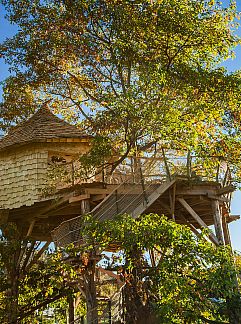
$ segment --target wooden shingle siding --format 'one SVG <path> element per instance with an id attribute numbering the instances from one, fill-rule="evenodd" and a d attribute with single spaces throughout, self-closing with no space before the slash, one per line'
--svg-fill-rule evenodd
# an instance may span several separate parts
<path id="1" fill-rule="evenodd" d="M 85 153 L 89 150 L 92 137 L 88 135 L 82 130 L 62 120 L 56 116 L 49 110 L 47 106 L 43 106 L 28 120 L 18 126 L 11 129 L 8 134 L 0 140 L 0 179 L 1 183 L 0 196 L 0 209 L 14 209 L 23 206 L 30 206 L 39 201 L 46 198 L 46 187 L 48 187 L 48 167 L 51 165 L 53 157 L 58 157 L 70 167 L 70 182 L 72 167 L 71 161 L 78 158 L 78 156 Z M 68 184 L 61 183 L 61 187 Z"/>
<path id="2" fill-rule="evenodd" d="M 1 183 L 0 208 L 9 209 L 17 208 L 24 205 L 29 206 L 38 201 L 41 197 L 41 189 L 46 182 L 48 151 L 43 149 L 36 148 L 31 150 L 17 152 L 0 157 L 0 177 Z"/>

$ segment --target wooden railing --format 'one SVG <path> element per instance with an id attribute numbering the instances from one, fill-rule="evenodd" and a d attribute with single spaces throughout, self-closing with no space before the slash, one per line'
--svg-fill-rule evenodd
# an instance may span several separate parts
<path id="1" fill-rule="evenodd" d="M 128 157 L 112 172 L 110 172 L 111 168 L 110 166 L 100 170 L 95 170 L 92 175 L 84 175 L 81 171 L 81 165 L 79 161 L 72 161 L 72 162 L 59 165 L 51 165 L 49 168 L 48 182 L 51 187 L 58 189 L 71 186 L 82 183 L 103 182 L 106 184 L 120 184 L 124 182 L 136 183 L 140 183 L 141 179 L 145 178 L 145 181 L 155 181 L 161 178 L 171 180 L 177 176 L 198 181 L 214 181 L 219 183 L 222 187 L 232 182 L 232 174 L 228 166 L 228 164 L 219 157 L 203 157 L 193 156 L 188 153 L 184 154 L 173 151 L 169 151 L 161 156 L 156 156 Z"/>

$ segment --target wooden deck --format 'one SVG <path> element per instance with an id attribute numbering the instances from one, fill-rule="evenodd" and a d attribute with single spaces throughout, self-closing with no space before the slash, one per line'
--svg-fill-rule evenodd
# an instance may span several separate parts
<path id="1" fill-rule="evenodd" d="M 25 206 L 13 209 L 0 211 L 0 219 L 2 222 L 7 220 L 16 222 L 21 230 L 23 235 L 31 239 L 43 241 L 52 241 L 51 233 L 54 229 L 54 240 L 61 245 L 61 232 L 65 232 L 65 244 L 73 241 L 73 235 L 66 233 L 66 227 L 74 229 L 79 232 L 78 225 L 82 215 L 91 211 L 98 220 L 111 219 L 116 215 L 125 213 L 130 214 L 134 217 L 138 217 L 142 214 L 155 213 L 160 215 L 164 215 L 180 224 L 188 225 L 194 233 L 198 234 L 198 230 L 202 227 L 215 226 L 216 232 L 210 238 L 215 244 L 222 243 L 230 244 L 230 240 L 228 232 L 228 224 L 240 217 L 230 215 L 230 193 L 236 189 L 232 186 L 221 187 L 220 183 L 196 181 L 196 179 L 190 180 L 177 178 L 171 181 L 151 183 L 143 185 L 134 183 L 114 184 L 106 184 L 99 182 L 79 185 L 63 190 L 56 195 L 45 199 L 29 207 Z"/>
<path id="2" fill-rule="evenodd" d="M 219 184 L 214 182 L 204 182 L 193 180 L 176 179 L 162 183 L 146 184 L 144 188 L 142 184 L 124 183 L 114 188 L 110 185 L 103 189 L 98 188 L 98 195 L 107 195 L 94 209 L 93 207 L 94 188 L 86 188 L 86 194 L 90 195 L 89 201 L 90 211 L 95 218 L 101 221 L 107 219 L 112 219 L 119 214 L 129 214 L 135 218 L 143 214 L 153 213 L 164 215 L 180 224 L 188 225 L 196 235 L 199 229 L 213 225 L 215 228 L 215 234 L 210 234 L 210 240 L 215 244 L 230 244 L 230 240 L 228 228 L 228 223 L 239 218 L 239 216 L 232 216 L 229 209 L 230 203 L 230 193 L 236 189 L 232 186 L 223 187 Z M 81 216 L 64 222 L 52 232 L 56 244 L 63 245 L 73 242 L 77 242 L 79 238 L 79 232 L 81 220 Z M 111 191 L 108 196 L 106 191 Z M 104 194 L 100 193 L 102 189 Z"/>

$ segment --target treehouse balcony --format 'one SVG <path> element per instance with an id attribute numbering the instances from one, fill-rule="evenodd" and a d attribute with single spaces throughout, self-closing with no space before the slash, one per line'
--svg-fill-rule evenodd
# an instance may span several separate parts
<path id="1" fill-rule="evenodd" d="M 218 158 L 202 159 L 175 151 L 167 151 L 164 156 L 129 157 L 109 176 L 107 170 L 103 170 L 102 177 L 103 181 L 90 184 L 81 184 L 75 185 L 76 195 L 74 199 L 81 199 L 81 211 L 80 215 L 65 221 L 52 232 L 53 239 L 58 246 L 65 246 L 71 243 L 77 244 L 81 242 L 80 232 L 82 215 L 88 213 L 92 214 L 94 218 L 100 221 L 111 219 L 118 215 L 128 214 L 135 218 L 139 217 L 143 214 L 153 213 L 165 216 L 180 224 L 187 225 L 198 236 L 200 229 L 214 225 L 215 233 L 210 232 L 209 240 L 216 244 L 230 244 L 230 240 L 228 228 L 228 223 L 239 218 L 239 216 L 230 215 L 230 208 L 231 194 L 235 188 L 232 184 L 231 172 L 226 164 Z M 81 198 L 80 193 L 87 196 Z"/>

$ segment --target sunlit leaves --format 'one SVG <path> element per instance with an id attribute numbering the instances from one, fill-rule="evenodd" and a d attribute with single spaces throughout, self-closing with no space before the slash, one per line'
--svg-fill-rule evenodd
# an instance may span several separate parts
<path id="1" fill-rule="evenodd" d="M 228 247 L 215 247 L 205 240 L 205 233 L 198 238 L 193 236 L 192 232 L 185 226 L 180 225 L 154 214 L 149 214 L 136 220 L 126 215 L 118 217 L 114 220 L 99 223 L 89 216 L 83 218 L 82 230 L 84 245 L 74 249 L 70 246 L 67 250 L 69 254 L 82 254 L 96 250 L 104 250 L 113 244 L 123 253 L 115 254 L 109 265 L 114 270 L 125 269 L 127 283 L 130 278 L 133 269 L 139 269 L 137 281 L 141 297 L 143 292 L 141 287 L 146 278 L 150 278 L 152 285 L 149 291 L 149 299 L 159 315 L 161 323 L 183 323 L 183 321 L 196 321 L 206 318 L 213 320 L 225 320 L 227 315 L 227 300 L 235 298 L 238 306 L 239 298 L 236 294 L 235 279 L 236 273 L 231 252 Z M 152 268 L 148 254 L 150 250 L 154 251 L 156 259 L 156 267 Z"/>
<path id="2" fill-rule="evenodd" d="M 136 149 L 140 151 L 154 142 L 163 142 L 173 148 L 189 149 L 200 154 L 200 148 L 214 156 L 217 150 L 215 144 L 216 140 L 221 138 L 231 147 L 229 140 L 225 135 L 235 129 L 236 133 L 235 144 L 240 145 L 240 131 L 237 126 L 237 118 L 234 126 L 233 112 L 237 116 L 240 109 L 239 93 L 240 89 L 240 74 L 229 75 L 216 64 L 233 55 L 232 50 L 239 41 L 234 32 L 234 19 L 237 15 L 235 4 L 231 3 L 230 7 L 223 8 L 218 1 L 165 0 L 161 1 L 64 1 L 24 1 L 19 5 L 19 1 L 3 1 L 11 20 L 19 26 L 20 32 L 12 39 L 7 40 L 1 47 L 1 52 L 16 73 L 16 77 L 6 89 L 2 117 L 7 125 L 22 113 L 14 107 L 21 105 L 24 117 L 28 114 L 27 104 L 23 104 L 25 97 L 24 92 L 16 91 L 14 83 L 19 84 L 20 77 L 23 89 L 30 89 L 34 96 L 30 104 L 37 105 L 39 100 L 53 99 L 51 104 L 56 111 L 63 111 L 66 117 L 70 108 L 71 121 L 79 117 L 77 111 L 85 118 L 84 123 L 91 134 L 111 138 L 114 154 L 125 155 Z M 219 153 L 232 162 L 237 155 L 232 149 L 229 153 L 225 150 Z M 102 164 L 103 156 L 94 153 L 99 150 L 94 145 L 89 160 L 95 154 L 95 160 Z"/>

